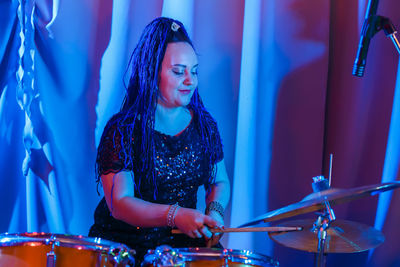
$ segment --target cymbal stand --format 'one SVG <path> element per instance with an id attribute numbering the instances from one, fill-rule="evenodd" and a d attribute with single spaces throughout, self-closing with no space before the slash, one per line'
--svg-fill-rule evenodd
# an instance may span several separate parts
<path id="1" fill-rule="evenodd" d="M 316 256 L 315 261 L 315 266 L 318 267 L 324 267 L 326 264 L 326 255 L 324 252 L 326 242 L 327 230 L 329 229 L 331 222 L 335 220 L 336 218 L 333 210 L 330 205 L 331 204 L 327 201 L 324 202 L 325 206 L 325 210 L 323 214 L 318 217 L 318 218 L 314 224 L 312 230 L 314 232 L 318 232 L 318 253 L 314 256 Z"/>

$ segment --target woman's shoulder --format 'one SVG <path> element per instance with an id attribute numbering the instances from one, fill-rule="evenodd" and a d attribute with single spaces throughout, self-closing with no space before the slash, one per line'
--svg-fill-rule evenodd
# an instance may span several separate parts
<path id="1" fill-rule="evenodd" d="M 218 131 L 218 128 L 217 123 L 213 116 L 212 116 L 210 112 L 205 109 L 200 110 L 194 111 L 193 112 L 193 118 L 195 122 L 200 124 L 201 125 L 206 124 L 212 127 L 213 129 Z"/>
<path id="2" fill-rule="evenodd" d="M 103 135 L 102 135 L 104 138 L 108 136 L 124 135 L 124 134 L 129 127 L 133 125 L 134 120 L 132 115 L 131 117 L 128 113 L 124 112 L 119 112 L 115 114 L 108 120 L 108 121 L 103 131 Z"/>
<path id="3" fill-rule="evenodd" d="M 113 129 L 117 128 L 121 128 L 132 125 L 134 120 L 134 116 L 124 111 L 120 111 L 112 116 L 108 121 L 105 128 L 106 129 L 112 128 Z"/>
<path id="4" fill-rule="evenodd" d="M 194 112 L 196 120 L 196 125 L 199 133 L 208 139 L 207 144 L 209 150 L 212 151 L 212 158 L 214 163 L 218 162 L 224 158 L 223 150 L 223 146 L 216 120 L 213 117 L 207 110 L 203 109 Z"/>

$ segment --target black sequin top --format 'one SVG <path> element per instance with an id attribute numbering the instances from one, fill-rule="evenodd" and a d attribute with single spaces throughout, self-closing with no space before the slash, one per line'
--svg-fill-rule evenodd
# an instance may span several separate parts
<path id="1" fill-rule="evenodd" d="M 127 155 L 128 146 L 135 146 L 135 135 L 126 139 L 127 133 L 125 126 L 120 128 L 114 116 L 108 123 L 102 136 L 98 151 L 97 164 L 99 174 L 115 173 L 123 170 L 128 171 L 133 171 L 135 183 L 135 197 L 155 203 L 166 204 L 179 203 L 180 206 L 188 208 L 196 208 L 198 186 L 209 184 L 210 171 L 199 131 L 200 124 L 199 116 L 193 114 L 192 120 L 186 129 L 177 136 L 169 136 L 154 130 L 155 162 L 154 161 L 156 192 L 153 179 L 142 179 L 134 158 L 138 159 L 137 148 L 133 147 L 133 155 Z M 145 228 L 130 225 L 112 217 L 109 210 L 104 196 L 95 210 L 95 224 L 90 228 L 89 236 L 98 237 L 125 244 L 136 250 L 139 259 L 145 254 L 148 249 L 153 249 L 160 245 L 165 244 L 175 247 L 198 247 L 205 246 L 204 239 L 193 239 L 185 235 L 171 235 L 171 228 L 167 227 Z M 206 120 L 213 125 L 211 136 L 216 140 L 217 148 L 212 156 L 215 164 L 223 159 L 223 150 L 217 126 L 214 120 Z"/>

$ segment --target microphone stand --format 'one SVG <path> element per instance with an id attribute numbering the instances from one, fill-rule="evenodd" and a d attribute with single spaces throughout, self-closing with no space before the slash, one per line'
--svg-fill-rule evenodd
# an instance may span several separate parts
<path id="1" fill-rule="evenodd" d="M 400 44 L 397 38 L 396 39 L 396 34 L 397 32 L 393 24 L 390 20 L 389 18 L 378 16 L 378 25 L 384 32 L 387 37 L 390 37 L 399 54 L 400 54 Z"/>
<path id="2" fill-rule="evenodd" d="M 372 40 L 373 36 L 381 30 L 383 30 L 386 36 L 391 38 L 391 39 L 399 54 L 400 54 L 400 44 L 396 36 L 397 31 L 395 27 L 389 18 L 377 15 L 373 15 L 370 19 L 366 20 L 363 26 L 363 31 L 366 31 Z M 355 63 L 353 67 L 353 75 L 355 76 L 362 77 L 364 73 L 365 65 L 365 55 L 364 57 L 364 61 L 361 65 L 357 56 Z M 362 42 L 363 38 L 359 41 Z"/>

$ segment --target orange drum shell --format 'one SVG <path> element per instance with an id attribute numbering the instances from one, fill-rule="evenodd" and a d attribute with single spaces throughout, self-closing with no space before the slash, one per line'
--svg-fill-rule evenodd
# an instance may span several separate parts
<path id="1" fill-rule="evenodd" d="M 129 259 L 124 258 L 124 264 L 117 264 L 109 251 L 113 248 L 117 248 L 127 252 L 129 249 L 121 244 L 106 240 L 77 236 L 57 234 L 37 233 L 9 234 L 0 234 L 0 266 L 35 267 L 47 266 L 47 255 L 54 246 L 54 253 L 56 257 L 56 267 L 80 266 L 85 267 L 100 266 L 104 267 L 123 266 L 127 263 L 134 264 L 133 256 Z M 134 255 L 129 252 L 128 255 Z"/>
<path id="2" fill-rule="evenodd" d="M 22 266 L 39 267 L 46 266 L 47 260 L 47 254 L 51 249 L 50 245 L 46 245 L 38 243 L 27 243 L 27 244 L 16 246 L 0 247 L 0 266 L 13 266 L 24 267 Z M 81 249 L 83 250 L 67 247 L 55 247 L 54 251 L 56 255 L 56 265 L 61 267 L 73 266 L 78 264 L 80 266 L 99 266 L 95 264 L 100 264 L 100 266 L 115 266 L 108 259 L 108 255 L 104 253 Z"/>

